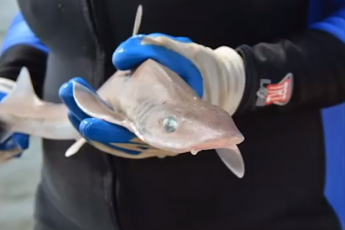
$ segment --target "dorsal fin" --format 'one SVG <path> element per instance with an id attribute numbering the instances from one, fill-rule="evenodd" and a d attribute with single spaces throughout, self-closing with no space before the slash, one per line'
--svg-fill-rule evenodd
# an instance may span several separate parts
<path id="1" fill-rule="evenodd" d="M 40 103 L 40 99 L 37 96 L 34 90 L 31 79 L 30 74 L 27 68 L 26 67 L 22 67 L 13 90 L 9 92 L 7 96 L 2 100 L 1 104 L 2 110 L 7 105 L 13 107 L 17 105 L 23 105 L 21 106 L 31 105 L 35 104 Z"/>
<path id="2" fill-rule="evenodd" d="M 142 19 L 143 9 L 142 10 L 142 5 L 139 5 L 136 13 L 135 21 L 132 36 L 133 34 L 133 36 L 138 34 L 140 27 Z"/>

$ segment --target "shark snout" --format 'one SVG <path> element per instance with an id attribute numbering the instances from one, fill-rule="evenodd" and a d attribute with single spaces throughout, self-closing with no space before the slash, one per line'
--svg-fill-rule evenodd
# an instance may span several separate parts
<path id="1" fill-rule="evenodd" d="M 237 145 L 244 141 L 244 137 L 240 134 L 229 137 L 227 137 L 215 139 L 205 141 L 201 143 L 194 145 L 192 149 L 200 151 L 202 150 L 215 149 L 228 148 L 226 147 Z"/>

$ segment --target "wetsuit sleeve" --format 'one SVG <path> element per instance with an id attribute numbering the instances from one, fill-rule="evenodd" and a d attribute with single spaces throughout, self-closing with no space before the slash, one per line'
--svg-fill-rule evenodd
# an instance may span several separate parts
<path id="1" fill-rule="evenodd" d="M 16 81 L 18 74 L 23 66 L 27 67 L 31 76 L 34 88 L 38 96 L 42 96 L 42 91 L 46 68 L 47 56 L 49 52 L 48 48 L 41 42 L 28 26 L 21 12 L 18 12 L 9 28 L 1 49 L 0 64 L 0 77 L 10 79 Z"/>
<path id="2" fill-rule="evenodd" d="M 237 112 L 238 113 L 268 108 L 282 111 L 299 108 L 322 108 L 345 102 L 345 0 L 325 1 L 311 1 L 310 9 L 309 28 L 305 31 L 297 35 L 293 35 L 288 39 L 281 40 L 274 44 L 262 43 L 250 47 L 245 45 L 239 47 L 238 50 L 242 56 L 245 62 L 246 74 L 246 84 L 244 96 Z M 327 15 L 323 11 L 333 9 Z"/>

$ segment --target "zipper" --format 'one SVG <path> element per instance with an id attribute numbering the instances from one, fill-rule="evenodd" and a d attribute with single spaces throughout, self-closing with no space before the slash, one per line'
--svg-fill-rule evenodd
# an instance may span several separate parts
<path id="1" fill-rule="evenodd" d="M 106 14 L 106 6 L 105 1 L 93 0 L 84 0 L 84 13 L 85 19 L 92 34 L 95 42 L 96 48 L 96 67 L 92 74 L 91 83 L 96 88 L 100 87 L 105 81 L 107 75 L 111 76 L 106 70 L 106 61 L 108 57 L 111 61 L 111 55 L 107 54 L 105 50 L 111 50 L 111 48 L 105 49 L 112 46 L 107 42 L 112 39 L 107 39 L 101 34 L 107 31 L 107 26 L 110 26 Z M 109 206 L 108 208 L 110 215 L 111 220 L 114 228 L 119 230 L 121 229 L 116 212 L 116 202 L 114 198 L 116 195 L 116 181 L 115 170 L 113 166 L 112 159 L 111 155 L 105 153 L 103 158 L 106 168 L 103 173 L 103 179 L 104 197 L 107 202 Z"/>

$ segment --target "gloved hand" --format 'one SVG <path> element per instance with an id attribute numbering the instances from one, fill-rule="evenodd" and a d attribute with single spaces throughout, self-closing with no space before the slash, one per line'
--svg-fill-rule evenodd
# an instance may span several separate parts
<path id="1" fill-rule="evenodd" d="M 205 100 L 226 110 L 229 114 L 233 115 L 241 102 L 245 86 L 245 75 L 244 64 L 242 58 L 234 49 L 223 46 L 214 50 L 204 46 L 192 42 L 189 38 L 183 37 L 174 37 L 164 34 L 156 33 L 154 34 L 133 36 L 121 44 L 116 50 L 113 55 L 113 63 L 116 68 L 120 70 L 126 70 L 133 69 L 147 59 L 152 59 L 166 66 L 181 76 L 196 92 L 201 97 Z"/>
<path id="2" fill-rule="evenodd" d="M 108 153 L 119 156 L 131 156 L 134 158 L 140 158 L 141 153 L 144 152 L 147 154 L 154 154 L 155 149 L 142 142 L 131 132 L 124 128 L 99 119 L 90 117 L 81 110 L 77 105 L 73 96 L 73 82 L 77 82 L 85 86 L 96 93 L 96 90 L 83 79 L 78 77 L 72 79 L 60 87 L 59 94 L 61 99 L 69 109 L 69 113 L 68 115 L 69 119 L 73 125 L 87 141 L 97 148 Z"/>
<path id="3" fill-rule="evenodd" d="M 13 80 L 15 80 L 22 66 L 18 66 L 18 63 L 27 63 L 31 61 L 32 57 L 37 57 L 35 50 L 37 51 L 45 53 L 49 52 L 48 48 L 39 40 L 31 30 L 25 21 L 20 11 L 14 19 L 10 26 L 2 46 L 0 60 L 0 101 L 4 98 L 9 91 L 14 87 L 15 83 Z M 29 147 L 29 136 L 25 134 L 15 133 L 0 144 L 0 159 L 4 160 L 8 160 L 13 157 L 17 157 L 21 156 L 22 151 Z M 38 60 L 34 60 L 34 64 L 38 64 Z M 24 53 L 28 56 L 23 56 Z M 31 52 L 28 52 L 29 48 Z"/>
<path id="4" fill-rule="evenodd" d="M 134 68 L 149 58 L 153 59 L 168 67 L 177 73 L 196 91 L 199 96 L 212 103 L 222 107 L 227 110 L 230 114 L 233 114 L 241 100 L 244 89 L 245 79 L 243 62 L 239 54 L 232 49 L 226 47 L 222 47 L 214 51 L 208 48 L 193 43 L 187 38 L 174 38 L 170 36 L 159 34 L 153 34 L 149 36 L 138 35 L 130 38 L 119 46 L 113 55 L 113 63 L 115 67 L 121 70 L 126 70 Z M 81 134 L 86 139 L 91 143 L 102 150 L 112 154 L 119 155 L 119 152 L 137 155 L 143 153 L 155 153 L 155 149 L 139 141 L 134 134 L 123 128 L 95 118 L 91 118 L 81 111 L 78 107 L 73 97 L 73 82 L 77 81 L 95 92 L 91 86 L 81 78 L 75 78 L 64 84 L 60 89 L 60 97 L 70 110 L 69 118 L 73 125 Z"/>
<path id="5" fill-rule="evenodd" d="M 15 134 L 10 135 L 6 140 L 1 143 L 0 144 L 0 160 L 5 161 L 6 161 L 14 157 L 20 157 L 23 150 L 27 149 L 29 146 L 29 135 L 17 133 L 13 133 Z M 15 84 L 16 83 L 12 81 L 7 79 L 1 79 L 0 77 L 0 103 L 12 89 Z M 2 126 L 0 132 L 4 131 Z"/>

